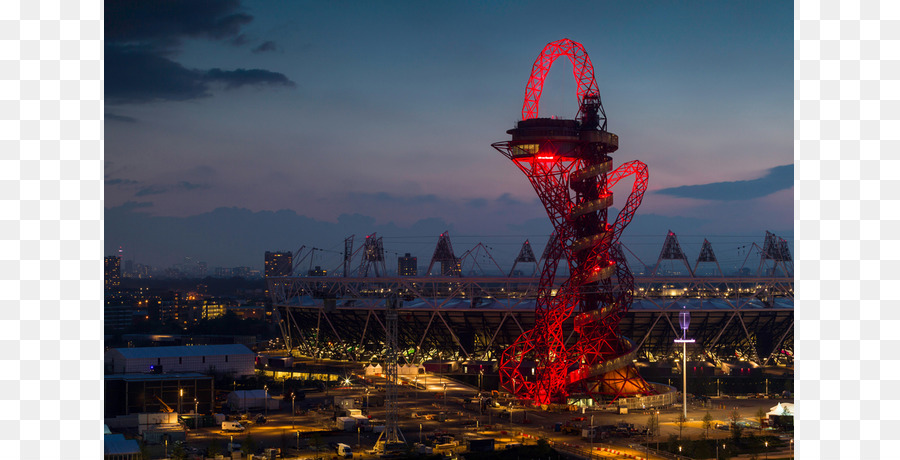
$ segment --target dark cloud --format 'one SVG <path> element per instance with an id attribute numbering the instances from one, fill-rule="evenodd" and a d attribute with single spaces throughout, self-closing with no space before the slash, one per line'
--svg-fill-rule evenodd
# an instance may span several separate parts
<path id="1" fill-rule="evenodd" d="M 176 62 L 147 48 L 107 45 L 105 57 L 106 63 L 105 97 L 108 104 L 118 104 L 141 103 L 159 101 L 182 101 L 210 97 L 212 84 L 223 84 L 227 90 L 247 85 L 271 85 L 294 86 L 294 83 L 282 74 L 260 69 L 241 69 L 230 71 L 215 69 L 204 71 L 188 69 Z"/>
<path id="2" fill-rule="evenodd" d="M 771 169 L 761 178 L 751 180 L 722 182 L 675 187 L 660 190 L 655 193 L 679 197 L 723 201 L 729 201 L 748 200 L 763 197 L 779 191 L 791 188 L 793 184 L 793 164 L 779 166 Z"/>
<path id="3" fill-rule="evenodd" d="M 105 184 L 108 185 L 133 185 L 138 184 L 138 181 L 133 180 L 129 179 L 107 179 L 109 180 L 105 180 Z"/>
<path id="4" fill-rule="evenodd" d="M 516 199 L 509 193 L 505 193 L 496 199 L 499 203 L 505 206 L 518 206 L 524 204 L 524 203 Z"/>
<path id="5" fill-rule="evenodd" d="M 104 38 L 108 41 L 124 43 L 131 42 L 152 42 L 158 44 L 174 44 L 185 38 L 204 38 L 216 40 L 233 39 L 239 35 L 241 27 L 253 20 L 252 16 L 240 11 L 240 2 L 236 0 L 131 0 L 129 1 L 109 1 L 104 3 Z"/>
<path id="6" fill-rule="evenodd" d="M 208 184 L 197 184 L 184 181 L 177 183 L 176 188 L 184 190 L 196 190 L 209 189 L 211 186 Z"/>
<path id="7" fill-rule="evenodd" d="M 180 64 L 145 48 L 123 47 L 107 44 L 105 55 L 105 99 L 108 104 L 142 103 L 162 100 L 181 101 L 206 97 L 210 95 L 208 83 L 204 81 L 202 73 L 185 68 Z"/>
<path id="8" fill-rule="evenodd" d="M 136 1 L 107 2 L 105 14 L 105 97 L 107 104 L 134 104 L 161 101 L 183 101 L 210 97 L 213 84 L 221 84 L 227 89 L 251 85 L 294 86 L 293 82 L 283 74 L 262 69 L 190 69 L 177 62 L 176 57 L 185 38 L 200 38 L 214 40 L 241 46 L 249 41 L 240 28 L 253 20 L 252 16 L 242 12 L 238 0 L 200 0 L 190 1 L 170 0 Z M 114 118 L 117 122 L 128 120 Z"/>
<path id="9" fill-rule="evenodd" d="M 149 208 L 154 205 L 150 202 L 144 202 L 128 201 L 116 208 L 122 212 L 130 213 L 133 211 L 138 209 Z"/>
<path id="10" fill-rule="evenodd" d="M 261 53 L 265 52 L 274 51 L 277 49 L 275 42 L 271 41 L 266 41 L 258 46 L 251 51 L 254 53 Z"/>
<path id="11" fill-rule="evenodd" d="M 119 115 L 114 113 L 106 112 L 104 116 L 105 120 L 109 121 L 113 121 L 129 123 L 134 123 L 138 121 L 132 117 Z"/>
<path id="12" fill-rule="evenodd" d="M 137 252 L 139 262 L 157 265 L 171 264 L 188 256 L 209 262 L 210 266 L 262 266 L 263 253 L 268 250 L 295 250 L 301 246 L 330 249 L 316 257 L 332 257 L 334 264 L 317 258 L 315 263 L 330 271 L 340 264 L 344 237 L 355 235 L 357 248 L 364 236 L 374 233 L 385 237 L 385 250 L 390 255 L 409 252 L 419 257 L 420 262 L 427 265 L 440 233 L 449 231 L 458 255 L 484 238 L 480 237 L 465 237 L 452 222 L 442 218 L 423 218 L 407 225 L 380 223 L 373 216 L 356 213 L 340 215 L 335 222 L 313 219 L 290 210 L 268 211 L 254 211 L 237 207 L 219 208 L 207 213 L 183 217 L 156 216 L 144 211 L 151 207 L 151 203 L 130 201 L 122 205 L 105 209 L 105 248 L 110 255 L 121 245 L 133 254 Z M 735 237 L 721 232 L 713 233 L 706 226 L 715 220 L 639 213 L 620 239 L 642 261 L 651 265 L 657 259 L 668 229 L 676 233 L 692 265 L 704 238 L 710 239 L 721 262 L 726 263 L 726 248 L 734 249 Z M 503 267 L 511 263 L 525 239 L 529 239 L 537 256 L 542 252 L 552 228 L 546 216 L 509 225 L 499 234 L 506 237 L 494 241 L 482 241 L 495 249 L 491 253 Z M 792 241 L 791 221 L 786 229 L 766 228 L 771 222 L 760 221 L 759 225 L 743 226 L 733 234 L 745 241 L 747 235 L 759 235 L 757 241 L 761 244 L 765 231 L 770 230 Z"/>
<path id="13" fill-rule="evenodd" d="M 249 40 L 244 33 L 239 35 L 230 40 L 230 43 L 235 46 L 242 46 L 249 42 Z"/>
<path id="14" fill-rule="evenodd" d="M 134 193 L 136 197 L 156 195 L 172 192 L 184 191 L 203 190 L 211 188 L 211 185 L 207 184 L 197 184 L 184 181 L 169 186 L 155 185 L 148 186 L 141 188 L 138 192 Z"/>
<path id="15" fill-rule="evenodd" d="M 120 245 L 136 256 L 139 262 L 165 266 L 180 260 L 186 255 L 207 262 L 212 266 L 243 266 L 262 267 L 264 252 L 268 250 L 296 250 L 302 245 L 333 250 L 317 254 L 316 263 L 331 271 L 341 260 L 339 253 L 343 248 L 343 238 L 355 234 L 357 247 L 364 236 L 373 233 L 394 238 L 386 239 L 386 252 L 415 252 L 419 249 L 404 245 L 399 247 L 392 243 L 396 237 L 403 241 L 412 236 L 431 235 L 422 245 L 420 257 L 426 263 L 441 232 L 454 229 L 452 224 L 437 218 L 424 219 L 407 226 L 397 226 L 392 223 L 376 224 L 373 217 L 357 214 L 341 215 L 336 222 L 316 220 L 289 210 L 255 212 L 244 208 L 230 207 L 187 217 L 155 216 L 139 210 L 150 205 L 131 201 L 121 206 L 105 208 L 106 250 L 112 255 Z M 334 265 L 318 258 L 326 256 L 334 258 Z"/>
<path id="16" fill-rule="evenodd" d="M 155 186 L 148 186 L 141 189 L 135 193 L 135 196 L 138 197 L 154 195 L 166 193 L 168 190 L 167 188 Z"/>
<path id="17" fill-rule="evenodd" d="M 265 84 L 272 85 L 295 86 L 294 82 L 288 79 L 285 75 L 260 69 L 239 69 L 232 71 L 225 71 L 217 68 L 209 70 L 206 74 L 206 80 L 220 83 L 224 83 L 226 88 L 237 88 L 246 85 L 256 85 Z"/>
<path id="18" fill-rule="evenodd" d="M 353 192 L 349 194 L 349 198 L 358 202 L 373 202 L 389 204 L 404 205 L 436 204 L 442 201 L 437 195 L 431 194 L 408 196 L 398 196 L 383 192 L 371 193 Z"/>

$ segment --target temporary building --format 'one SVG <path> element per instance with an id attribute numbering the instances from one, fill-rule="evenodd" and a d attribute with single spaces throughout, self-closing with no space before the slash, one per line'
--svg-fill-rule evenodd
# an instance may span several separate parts
<path id="1" fill-rule="evenodd" d="M 265 390 L 259 390 L 240 390 L 231 392 L 226 399 L 226 403 L 234 410 L 240 411 L 259 410 L 265 410 L 267 402 L 270 409 L 277 409 L 278 401 L 268 398 Z"/>
<path id="2" fill-rule="evenodd" d="M 347 432 L 355 431 L 357 426 L 358 422 L 355 418 L 351 417 L 338 417 L 336 420 L 337 429 L 344 431 L 349 431 Z"/>

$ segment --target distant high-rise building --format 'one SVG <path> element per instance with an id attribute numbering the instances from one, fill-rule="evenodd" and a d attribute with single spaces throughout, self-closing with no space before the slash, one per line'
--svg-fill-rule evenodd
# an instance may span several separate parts
<path id="1" fill-rule="evenodd" d="M 321 266 L 315 266 L 315 268 L 311 270 L 308 270 L 308 276 L 318 276 L 323 277 L 327 275 L 327 270 L 322 269 Z"/>
<path id="2" fill-rule="evenodd" d="M 119 256 L 107 256 L 104 260 L 105 289 L 119 288 L 121 276 L 121 260 Z"/>
<path id="3" fill-rule="evenodd" d="M 292 276 L 293 258 L 291 252 L 273 252 L 265 251 L 265 269 L 264 274 L 266 278 L 276 276 Z"/>
<path id="4" fill-rule="evenodd" d="M 274 252 L 266 251 L 265 255 L 264 278 L 283 276 L 292 276 L 293 262 L 292 252 Z M 267 298 L 269 297 L 268 282 L 266 285 L 265 294 Z"/>
<path id="5" fill-rule="evenodd" d="M 406 253 L 404 257 L 398 257 L 398 276 L 417 276 L 417 257 L 412 257 L 410 253 Z"/>

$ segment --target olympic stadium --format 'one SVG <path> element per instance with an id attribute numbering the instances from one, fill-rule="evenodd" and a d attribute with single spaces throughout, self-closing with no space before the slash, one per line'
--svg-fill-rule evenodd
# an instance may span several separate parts
<path id="1" fill-rule="evenodd" d="M 310 271 L 311 276 L 269 276 L 268 285 L 285 346 L 294 356 L 365 363 L 382 361 L 385 350 L 385 306 L 397 305 L 399 312 L 398 339 L 400 364 L 445 361 L 483 365 L 495 364 L 503 350 L 512 344 L 519 335 L 533 327 L 540 279 L 532 276 L 486 276 L 464 269 L 479 251 L 487 250 L 480 244 L 459 258 L 447 250 L 449 234 L 440 237 L 427 272 L 413 276 L 388 276 L 380 237 L 371 234 L 365 245 L 344 257 L 343 267 L 327 277 L 320 271 Z M 655 265 L 634 276 L 634 299 L 620 323 L 620 333 L 638 345 L 637 361 L 651 363 L 681 360 L 681 347 L 672 342 L 681 335 L 677 313 L 687 309 L 692 319 L 687 334 L 697 342 L 688 348 L 688 361 L 718 364 L 734 362 L 755 366 L 793 366 L 793 263 L 785 240 L 767 232 L 761 245 L 754 243 L 737 275 L 723 273 L 708 243 L 692 264 L 672 233 L 668 234 Z M 510 272 L 529 264 L 540 266 L 526 241 Z M 563 327 L 573 341 L 573 318 L 569 318 Z M 680 266 L 680 270 L 663 270 L 663 266 Z"/>

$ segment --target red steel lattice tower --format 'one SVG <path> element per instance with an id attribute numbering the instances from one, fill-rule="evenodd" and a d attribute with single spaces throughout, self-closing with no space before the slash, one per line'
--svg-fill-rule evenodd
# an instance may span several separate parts
<path id="1" fill-rule="evenodd" d="M 555 229 L 542 269 L 533 328 L 520 336 L 501 356 L 500 369 L 501 385 L 520 399 L 539 405 L 565 402 L 569 395 L 579 394 L 588 396 L 599 402 L 625 396 L 653 394 L 655 390 L 641 378 L 633 364 L 637 347 L 618 333 L 618 324 L 632 300 L 633 279 L 617 243 L 622 232 L 631 220 L 646 190 L 648 177 L 646 165 L 638 161 L 628 162 L 613 170 L 610 154 L 618 150 L 618 137 L 608 131 L 591 61 L 581 44 L 568 39 L 548 43 L 534 63 L 522 111 L 522 120 L 510 131 L 513 140 L 491 144 L 526 175 L 540 198 Z M 577 85 L 579 109 L 575 120 L 538 118 L 540 95 L 551 65 L 561 55 L 571 60 Z M 627 176 L 635 176 L 632 190 L 616 218 L 610 224 L 607 213 L 613 202 L 611 187 Z M 561 258 L 567 260 L 570 275 L 554 293 L 553 286 Z M 567 348 L 563 323 L 573 315 L 577 342 Z"/>

